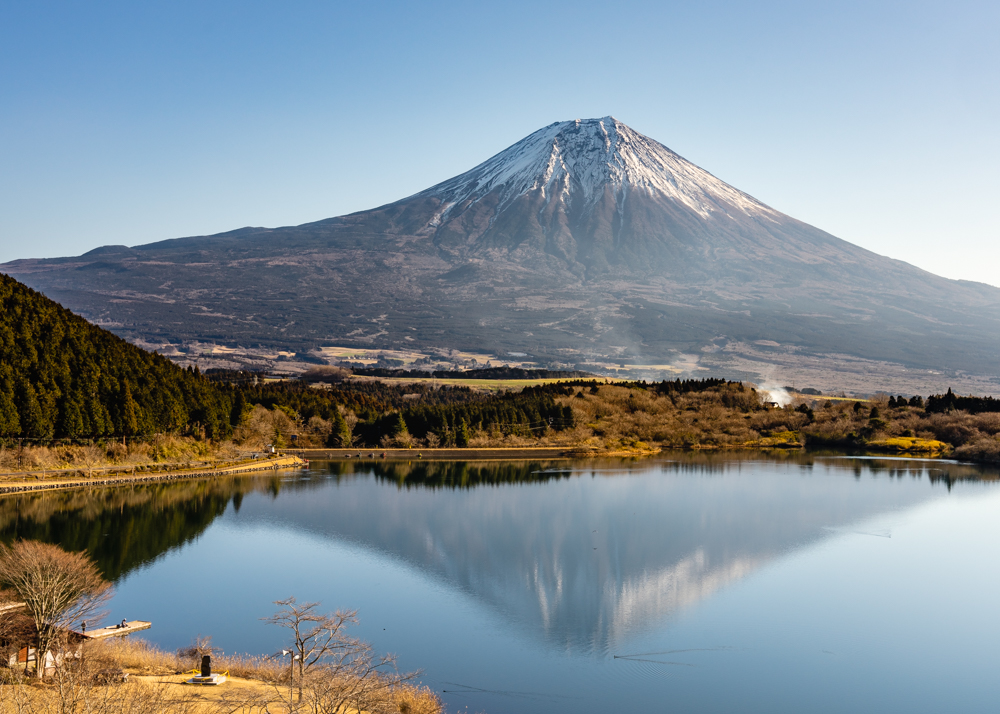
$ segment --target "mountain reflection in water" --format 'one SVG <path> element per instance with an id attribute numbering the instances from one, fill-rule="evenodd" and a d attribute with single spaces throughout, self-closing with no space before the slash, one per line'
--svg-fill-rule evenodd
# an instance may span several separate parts
<path id="1" fill-rule="evenodd" d="M 763 461 L 759 455 L 679 455 L 675 460 L 463 463 L 453 462 L 318 462 L 309 472 L 16 496 L 0 499 L 0 539 L 29 538 L 58 543 L 71 550 L 88 550 L 107 577 L 115 580 L 200 536 L 220 516 L 241 528 L 261 523 L 355 544 L 400 561 L 466 593 L 499 613 L 506 622 L 560 650 L 606 653 L 623 640 L 744 577 L 780 555 L 876 514 L 917 504 L 935 495 L 928 482 L 982 476 L 980 471 L 956 464 L 880 459 L 848 462 L 793 455 Z M 922 480 L 918 487 L 859 488 L 856 479 Z"/>
<path id="2" fill-rule="evenodd" d="M 88 551 L 106 578 L 116 581 L 167 552 L 189 542 L 205 531 L 232 504 L 237 510 L 244 496 L 251 492 L 269 492 L 276 495 L 282 486 L 279 478 L 251 479 L 234 477 L 208 480 L 146 484 L 18 495 L 0 498 L 0 541 L 7 542 L 17 539 L 38 540 L 58 544 L 69 551 Z"/>

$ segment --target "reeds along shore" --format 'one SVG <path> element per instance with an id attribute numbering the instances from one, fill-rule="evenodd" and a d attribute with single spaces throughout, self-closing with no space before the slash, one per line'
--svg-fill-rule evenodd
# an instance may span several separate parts
<path id="1" fill-rule="evenodd" d="M 503 430 L 503 425 L 474 423 L 466 425 L 459 444 L 448 444 L 453 449 L 560 447 L 583 451 L 640 453 L 662 449 L 794 448 L 811 445 L 837 448 L 946 455 L 982 462 L 1000 462 L 1000 412 L 972 413 L 959 409 L 930 413 L 921 405 L 885 397 L 861 401 L 802 396 L 784 407 L 770 407 L 760 393 L 743 384 L 723 382 L 689 391 L 665 390 L 658 383 L 549 385 L 545 389 L 562 413 L 573 415 L 554 427 L 544 421 L 534 426 Z M 164 435 L 123 443 L 119 440 L 83 445 L 21 446 L 0 443 L 0 472 L 71 467 L 84 472 L 113 465 L 132 466 L 150 463 L 210 463 L 237 460 L 274 444 L 279 447 L 320 448 L 330 446 L 335 428 L 344 429 L 354 448 L 433 448 L 447 445 L 439 433 L 426 430 L 422 433 L 408 427 L 400 411 L 392 421 L 395 431 L 381 436 L 377 445 L 363 443 L 356 428 L 359 416 L 344 408 L 340 420 L 304 419 L 288 408 L 269 408 L 254 406 L 229 440 L 221 441 Z"/>

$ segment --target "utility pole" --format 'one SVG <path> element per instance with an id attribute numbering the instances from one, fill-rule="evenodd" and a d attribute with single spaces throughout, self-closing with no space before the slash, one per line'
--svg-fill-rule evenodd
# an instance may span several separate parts
<path id="1" fill-rule="evenodd" d="M 289 692 L 289 706 L 288 710 L 291 714 L 293 706 L 293 693 L 294 663 L 297 658 L 293 651 L 283 649 L 281 655 L 290 655 L 290 669 Z"/>

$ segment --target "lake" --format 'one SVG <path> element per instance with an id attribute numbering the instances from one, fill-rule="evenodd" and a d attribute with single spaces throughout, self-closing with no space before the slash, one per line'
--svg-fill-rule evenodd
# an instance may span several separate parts
<path id="1" fill-rule="evenodd" d="M 308 471 L 0 498 L 0 539 L 34 538 L 88 551 L 117 586 L 109 619 L 151 619 L 150 640 L 174 650 L 205 634 L 226 652 L 272 653 L 284 646 L 282 631 L 261 621 L 282 597 L 322 601 L 325 609 L 359 609 L 357 635 L 398 656 L 401 670 L 423 669 L 421 680 L 441 695 L 449 711 L 503 713 L 661 711 L 684 712 L 994 712 L 1000 697 L 1000 616 L 1000 492 L 995 472 L 950 462 L 793 454 L 677 454 L 655 459 L 492 463 L 314 462 Z"/>

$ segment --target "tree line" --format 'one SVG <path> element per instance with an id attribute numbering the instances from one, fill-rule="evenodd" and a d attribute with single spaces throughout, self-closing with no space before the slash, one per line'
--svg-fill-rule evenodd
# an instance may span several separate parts
<path id="1" fill-rule="evenodd" d="M 354 437 L 368 444 L 379 444 L 383 436 L 396 436 L 405 430 L 417 438 L 425 439 L 432 433 L 442 446 L 468 447 L 471 432 L 480 431 L 505 436 L 541 436 L 550 429 L 559 431 L 573 426 L 572 409 L 557 404 L 551 394 L 538 394 L 526 389 L 519 393 L 507 393 L 491 397 L 488 401 L 441 405 L 421 405 L 366 421 L 359 421 L 354 430 Z"/>
<path id="2" fill-rule="evenodd" d="M 929 396 L 926 402 L 925 409 L 928 413 L 944 413 L 952 411 L 965 411 L 971 414 L 994 412 L 1000 412 L 1000 400 L 992 397 L 958 396 L 949 388 L 946 394 Z"/>

